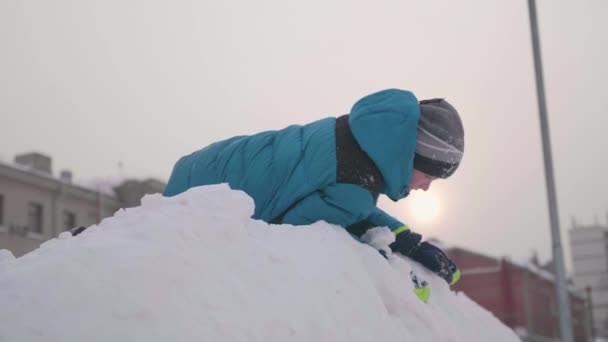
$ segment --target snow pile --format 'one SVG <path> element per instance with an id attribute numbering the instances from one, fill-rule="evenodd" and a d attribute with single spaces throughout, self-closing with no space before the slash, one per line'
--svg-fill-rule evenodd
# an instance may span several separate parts
<path id="1" fill-rule="evenodd" d="M 120 212 L 74 238 L 67 233 L 42 245 L 38 250 L 17 259 L 5 250 L 0 252 L 0 341 L 392 341 L 518 341 L 517 336 L 490 314 L 463 295 L 452 293 L 444 282 L 410 261 L 392 255 L 389 263 L 372 247 L 355 241 L 341 228 L 322 222 L 304 227 L 273 225 L 250 219 L 254 203 L 243 193 L 219 185 L 193 189 L 172 199 L 153 194 L 144 198 L 142 206 Z M 409 273 L 412 268 L 433 288 L 430 300 L 425 305 L 414 295 Z M 371 240 L 387 243 L 387 229 L 376 229 Z"/>

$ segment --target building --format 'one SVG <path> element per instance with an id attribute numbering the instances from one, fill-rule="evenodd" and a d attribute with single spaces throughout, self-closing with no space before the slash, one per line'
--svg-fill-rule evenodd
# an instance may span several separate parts
<path id="1" fill-rule="evenodd" d="M 593 318 L 593 327 L 595 336 L 608 337 L 608 227 L 602 226 L 598 223 L 588 226 L 578 226 L 573 221 L 573 226 L 569 233 L 570 242 L 574 275 L 574 286 L 581 291 L 590 288 Z"/>
<path id="2" fill-rule="evenodd" d="M 8 249 L 17 257 L 36 249 L 43 242 L 57 236 L 62 232 L 78 226 L 88 226 L 98 223 L 104 218 L 112 215 L 119 209 L 138 205 L 143 194 L 162 192 L 165 183 L 151 179 L 142 181 L 128 180 L 109 190 L 74 184 L 71 171 L 62 170 L 59 177 L 54 177 L 52 171 L 52 161 L 50 157 L 39 153 L 27 153 L 16 157 L 14 163 L 0 162 L 0 249 Z"/>
<path id="3" fill-rule="evenodd" d="M 504 258 L 498 259 L 460 248 L 449 248 L 445 251 L 459 267 L 462 274 L 460 281 L 453 286 L 454 290 L 464 292 L 467 296 L 492 313 L 505 324 L 513 329 L 525 341 L 557 341 L 560 333 L 559 327 L 558 306 L 553 275 L 532 262 L 519 264 Z M 588 340 L 589 332 L 589 321 L 585 304 L 584 296 L 571 291 L 571 304 L 575 341 L 584 342 Z"/>

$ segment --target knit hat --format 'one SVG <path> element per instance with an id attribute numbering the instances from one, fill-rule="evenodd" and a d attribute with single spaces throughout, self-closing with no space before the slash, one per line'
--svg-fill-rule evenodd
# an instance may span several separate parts
<path id="1" fill-rule="evenodd" d="M 414 160 L 414 168 L 428 175 L 439 178 L 447 178 L 453 174 L 461 162 L 464 150 L 464 132 L 462 122 L 458 113 L 455 108 L 443 99 L 432 99 L 420 101 L 420 118 L 417 130 L 417 141 Z"/>

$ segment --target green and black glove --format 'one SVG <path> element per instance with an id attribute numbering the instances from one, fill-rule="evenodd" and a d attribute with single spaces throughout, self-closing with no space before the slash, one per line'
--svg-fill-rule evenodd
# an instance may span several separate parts
<path id="1" fill-rule="evenodd" d="M 457 267 L 445 254 L 441 249 L 427 242 L 421 242 L 421 235 L 413 232 L 406 225 L 394 231 L 396 237 L 395 242 L 390 245 L 392 252 L 398 252 L 420 263 L 430 270 L 444 279 L 447 283 L 451 285 L 457 282 L 460 278 L 460 272 Z"/>

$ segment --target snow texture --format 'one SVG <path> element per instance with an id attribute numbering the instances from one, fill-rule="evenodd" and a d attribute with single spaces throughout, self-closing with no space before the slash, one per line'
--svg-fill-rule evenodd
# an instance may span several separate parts
<path id="1" fill-rule="evenodd" d="M 0 251 L 0 341 L 337 341 L 519 341 L 515 333 L 464 295 L 451 292 L 443 280 L 429 273 L 410 260 L 392 254 L 387 262 L 374 248 L 356 241 L 341 228 L 322 222 L 307 226 L 272 225 L 250 218 L 254 208 L 252 200 L 242 192 L 230 190 L 225 184 L 195 188 L 171 199 L 152 194 L 143 199 L 142 206 L 121 211 L 76 237 L 66 233 L 45 243 L 38 249 L 16 260 L 9 251 Z M 414 294 L 409 272 L 413 270 L 431 284 L 431 299 L 425 305 Z M 380 228 L 373 231 L 370 242 L 390 243 L 389 230 Z"/>

